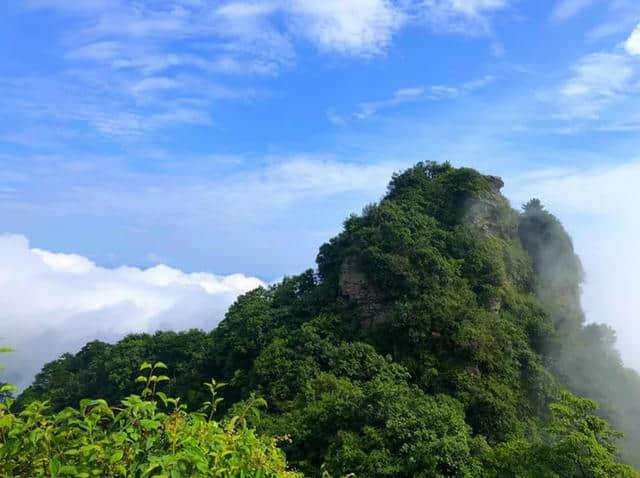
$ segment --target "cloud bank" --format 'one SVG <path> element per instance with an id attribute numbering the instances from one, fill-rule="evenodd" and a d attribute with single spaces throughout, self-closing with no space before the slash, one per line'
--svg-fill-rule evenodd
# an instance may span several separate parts
<path id="1" fill-rule="evenodd" d="M 98 339 L 112 341 L 132 332 L 150 332 L 161 329 L 181 330 L 191 328 L 212 329 L 222 318 L 228 307 L 238 295 L 263 285 L 262 280 L 240 274 L 221 276 L 208 273 L 188 273 L 163 265 L 142 269 L 132 267 L 102 268 L 80 255 L 54 253 L 29 247 L 27 237 L 16 235 L 1 235 L 0 243 L 0 345 L 13 347 L 17 351 L 2 358 L 7 367 L 2 379 L 23 387 L 27 385 L 43 364 L 66 352 L 75 352 L 88 341 Z"/>

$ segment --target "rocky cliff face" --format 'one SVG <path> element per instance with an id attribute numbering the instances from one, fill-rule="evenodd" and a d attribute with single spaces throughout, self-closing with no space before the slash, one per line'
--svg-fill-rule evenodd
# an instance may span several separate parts
<path id="1" fill-rule="evenodd" d="M 365 327 L 371 327 L 383 322 L 388 318 L 389 312 L 388 308 L 383 305 L 382 299 L 369 282 L 366 276 L 360 269 L 354 258 L 348 258 L 341 264 L 339 279 L 339 288 L 341 297 L 348 303 L 354 307 L 362 319 L 361 322 Z"/>
<path id="2" fill-rule="evenodd" d="M 501 177 L 489 175 L 485 175 L 484 177 L 485 177 L 491 186 L 492 190 L 496 193 L 499 193 L 504 186 L 504 182 Z"/>
<path id="3" fill-rule="evenodd" d="M 475 229 L 485 233 L 496 235 L 500 235 L 501 232 L 498 226 L 499 220 L 500 210 L 499 206 L 504 200 L 500 192 L 504 184 L 503 180 L 499 177 L 495 176 L 484 176 L 489 185 L 489 193 L 481 196 L 476 196 L 469 199 L 466 210 L 464 222 L 474 227 Z"/>

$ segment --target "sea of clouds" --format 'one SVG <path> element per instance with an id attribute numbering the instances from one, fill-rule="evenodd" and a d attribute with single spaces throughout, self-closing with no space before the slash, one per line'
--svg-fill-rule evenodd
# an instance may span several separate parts
<path id="1" fill-rule="evenodd" d="M 23 387 L 27 385 L 42 365 L 66 352 L 75 352 L 86 342 L 97 339 L 114 341 L 131 332 L 151 332 L 162 329 L 180 330 L 192 328 L 211 329 L 222 319 L 226 310 L 238 295 L 263 285 L 260 279 L 239 274 L 221 276 L 208 273 L 188 273 L 163 265 L 143 269 L 131 267 L 103 268 L 81 255 L 55 253 L 29 247 L 28 239 L 20 235 L 0 235 L 0 345 L 13 347 L 16 351 L 1 358 L 7 369 L 3 372 L 3 380 Z"/>

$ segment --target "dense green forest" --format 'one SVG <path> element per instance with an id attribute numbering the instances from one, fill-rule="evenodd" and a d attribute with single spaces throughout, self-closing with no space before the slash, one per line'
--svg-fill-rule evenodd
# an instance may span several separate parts
<path id="1" fill-rule="evenodd" d="M 167 395 L 179 397 L 188 410 L 197 410 L 211 391 L 201 383 L 224 382 L 213 423 L 241 416 L 263 453 L 272 454 L 281 470 L 285 467 L 270 437 L 276 437 L 290 468 L 307 476 L 408 477 L 593 477 L 640 476 L 631 466 L 640 467 L 640 376 L 624 367 L 615 348 L 615 333 L 605 325 L 586 324 L 579 300 L 583 271 L 568 235 L 558 220 L 534 198 L 518 213 L 501 194 L 501 179 L 445 164 L 421 163 L 393 177 L 382 200 L 345 220 L 343 232 L 319 248 L 317 268 L 239 297 L 221 322 L 209 332 L 197 330 L 129 335 L 114 345 L 95 341 L 46 365 L 11 407 L 18 414 L 48 404 L 50 414 L 60 413 L 86 399 L 103 399 L 114 405 L 141 391 L 135 380 L 141 363 L 161 361 L 169 367 L 162 387 Z M 7 455 L 8 407 L 0 408 L 0 463 Z M 253 406 L 259 396 L 268 406 L 258 415 L 243 412 Z M 249 470 L 245 476 L 268 476 Z"/>

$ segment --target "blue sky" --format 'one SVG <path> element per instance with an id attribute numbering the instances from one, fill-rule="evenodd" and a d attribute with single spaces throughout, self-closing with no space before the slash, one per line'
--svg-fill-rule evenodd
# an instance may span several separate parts
<path id="1" fill-rule="evenodd" d="M 636 322 L 635 273 L 640 265 L 634 248 L 640 229 L 636 211 L 638 205 L 640 104 L 640 3 L 635 0 L 132 0 L 8 0 L 0 6 L 0 217 L 6 250 L 70 273 L 92 269 L 107 277 L 127 264 L 142 273 L 159 264 L 169 264 L 173 283 L 202 283 L 190 273 L 202 271 L 222 277 L 237 272 L 249 282 L 236 289 L 239 293 L 258 279 L 268 281 L 312 267 L 317 247 L 338 231 L 344 218 L 382 195 L 390 174 L 419 160 L 446 160 L 503 176 L 514 206 L 537 195 L 565 222 L 588 269 L 584 300 L 590 319 L 612 323 L 621 333 L 620 343 L 626 361 L 640 367 L 632 347 L 640 332 Z M 91 318 L 67 314 L 63 327 L 100 317 L 102 304 L 91 304 Z M 111 304 L 138 303 L 139 289 L 126 291 Z M 92 290 L 123 282 L 120 275 L 95 284 Z M 98 333 L 110 339 L 130 329 L 116 327 Z M 177 328 L 192 324 L 174 319 L 161 324 Z M 65 293 L 82 295 L 77 281 Z M 91 268 L 76 267 L 74 261 L 90 261 Z M 35 311 L 24 324 L 37 324 Z M 88 327 L 83 339 L 96 331 Z M 0 330 L 11 341 L 11 332 Z"/>

